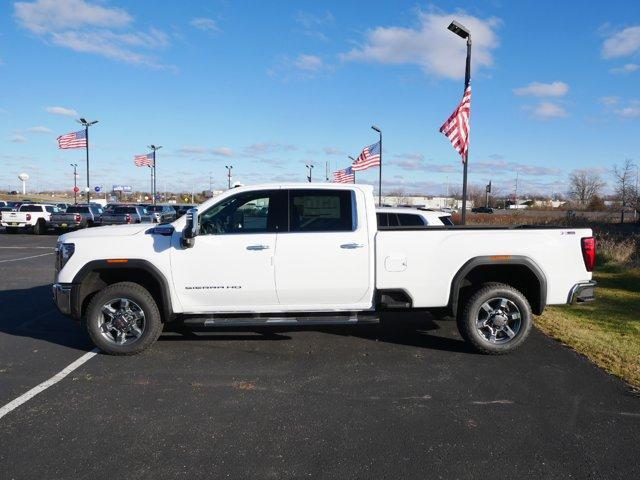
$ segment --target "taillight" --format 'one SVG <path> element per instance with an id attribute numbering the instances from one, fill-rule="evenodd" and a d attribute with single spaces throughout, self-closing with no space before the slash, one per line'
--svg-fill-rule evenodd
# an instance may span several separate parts
<path id="1" fill-rule="evenodd" d="M 586 237 L 581 239 L 581 245 L 583 258 L 586 270 L 589 272 L 592 272 L 594 268 L 596 259 L 596 239 L 593 237 Z"/>
<path id="2" fill-rule="evenodd" d="M 80 214 L 76 214 L 75 217 L 75 221 L 77 222 L 81 222 L 82 218 Z"/>
<path id="3" fill-rule="evenodd" d="M 125 222 L 127 223 L 131 223 L 131 216 L 130 214 L 126 214 L 125 217 Z"/>
<path id="4" fill-rule="evenodd" d="M 26 220 L 29 221 L 31 220 L 31 215 L 27 213 L 26 216 Z"/>

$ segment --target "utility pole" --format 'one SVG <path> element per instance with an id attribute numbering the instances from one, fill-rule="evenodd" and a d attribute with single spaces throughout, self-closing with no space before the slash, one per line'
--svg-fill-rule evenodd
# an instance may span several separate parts
<path id="1" fill-rule="evenodd" d="M 233 166 L 232 165 L 228 165 L 224 167 L 227 169 L 228 185 L 228 189 L 232 188 L 231 187 L 231 183 L 232 173 Z"/>
<path id="2" fill-rule="evenodd" d="M 517 171 L 516 170 L 515 188 L 515 189 L 514 199 L 515 203 L 517 209 L 518 201 L 518 176 L 519 172 Z"/>
<path id="3" fill-rule="evenodd" d="M 77 169 L 78 165 L 74 163 L 75 164 L 69 164 L 73 167 L 74 171 L 74 190 L 73 188 L 74 194 L 74 204 L 77 204 Z"/>
<path id="4" fill-rule="evenodd" d="M 89 158 L 89 127 L 99 122 L 96 120 L 92 121 L 88 121 L 84 118 L 80 118 L 77 122 L 83 125 L 85 129 L 86 149 L 86 199 L 87 203 L 90 203 L 90 191 Z"/>
<path id="5" fill-rule="evenodd" d="M 212 192 L 212 174 L 210 171 L 209 176 L 209 193 L 210 191 L 211 195 L 213 195 Z"/>
<path id="6" fill-rule="evenodd" d="M 307 178 L 309 183 L 313 182 L 312 181 L 312 171 L 314 167 L 314 165 L 310 164 L 306 164 L 307 172 Z"/>

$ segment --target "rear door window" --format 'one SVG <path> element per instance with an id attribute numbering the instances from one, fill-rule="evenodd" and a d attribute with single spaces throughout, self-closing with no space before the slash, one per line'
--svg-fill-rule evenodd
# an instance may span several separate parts
<path id="1" fill-rule="evenodd" d="M 331 232 L 352 231 L 356 228 L 355 215 L 355 203 L 351 190 L 308 190 L 290 190 L 289 199 L 290 232 Z"/>
<path id="2" fill-rule="evenodd" d="M 19 209 L 20 212 L 42 212 L 42 206 L 38 205 L 22 205 Z"/>

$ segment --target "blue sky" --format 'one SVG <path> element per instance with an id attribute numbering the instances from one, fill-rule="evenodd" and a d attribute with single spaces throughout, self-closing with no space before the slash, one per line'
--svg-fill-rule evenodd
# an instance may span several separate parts
<path id="1" fill-rule="evenodd" d="M 222 1 L 27 0 L 0 5 L 0 189 L 17 187 L 17 174 L 25 170 L 40 189 L 72 187 L 71 162 L 78 162 L 84 179 L 84 150 L 57 150 L 55 136 L 77 129 L 77 116 L 100 120 L 91 132 L 92 185 L 133 184 L 137 189 L 148 186 L 148 169 L 133 166 L 133 157 L 151 143 L 164 145 L 158 153 L 159 189 L 186 190 L 208 188 L 210 172 L 216 187 L 226 184 L 224 165 L 233 164 L 236 182 L 305 180 L 305 163 L 315 163 L 314 177 L 321 179 L 327 159 L 334 169 L 348 165 L 347 155 L 357 156 L 363 147 L 377 140 L 369 125 L 378 124 L 384 132 L 384 190 L 437 194 L 461 185 L 461 160 L 438 128 L 459 102 L 463 87 L 464 41 L 445 30 L 451 19 L 457 19 L 471 28 L 474 41 L 473 90 L 469 173 L 472 184 L 483 184 L 490 179 L 501 193 L 510 193 L 518 170 L 521 192 L 566 192 L 568 173 L 577 168 L 597 169 L 607 181 L 612 164 L 639 157 L 640 97 L 636 88 L 640 79 L 640 3 L 632 1 L 580 2 L 535 1 L 462 3 L 261 1 Z M 377 169 L 359 174 L 359 181 L 377 182 Z"/>

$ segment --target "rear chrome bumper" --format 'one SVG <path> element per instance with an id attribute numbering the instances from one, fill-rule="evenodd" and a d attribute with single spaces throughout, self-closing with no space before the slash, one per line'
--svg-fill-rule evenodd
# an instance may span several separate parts
<path id="1" fill-rule="evenodd" d="M 71 300 L 72 284 L 66 284 L 56 283 L 52 285 L 52 294 L 53 300 L 56 306 L 61 313 L 65 315 L 71 315 Z"/>
<path id="2" fill-rule="evenodd" d="M 596 281 L 588 281 L 579 283 L 573 286 L 569 294 L 568 303 L 571 304 L 589 302 L 595 300 L 595 290 L 597 283 Z"/>

